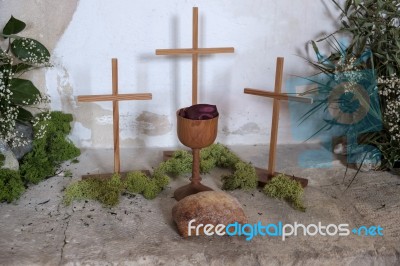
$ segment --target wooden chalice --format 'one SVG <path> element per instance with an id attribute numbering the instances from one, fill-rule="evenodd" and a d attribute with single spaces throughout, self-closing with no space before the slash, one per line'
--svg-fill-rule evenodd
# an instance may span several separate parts
<path id="1" fill-rule="evenodd" d="M 218 121 L 218 116 L 211 119 L 203 120 L 196 120 L 185 118 L 180 115 L 178 109 L 177 114 L 177 132 L 180 142 L 186 146 L 192 149 L 193 159 L 191 182 L 190 184 L 178 188 L 174 193 L 174 198 L 178 201 L 188 196 L 199 192 L 212 190 L 212 189 L 200 183 L 202 179 L 200 176 L 200 150 L 211 145 L 215 140 L 217 135 Z"/>

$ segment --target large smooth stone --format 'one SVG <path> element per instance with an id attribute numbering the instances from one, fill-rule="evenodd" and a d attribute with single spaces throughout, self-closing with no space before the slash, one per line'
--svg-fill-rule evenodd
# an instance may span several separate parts
<path id="1" fill-rule="evenodd" d="M 0 163 L 0 168 L 4 168 L 17 171 L 18 169 L 19 171 L 19 163 L 13 152 L 12 152 L 7 143 L 6 143 L 2 140 L 0 140 L 0 154 L 2 154 L 5 158 L 3 162 L 4 163 Z"/>
<path id="2" fill-rule="evenodd" d="M 196 220 L 190 225 L 195 226 L 201 224 L 211 224 L 215 226 L 219 224 L 227 225 L 233 223 L 238 222 L 240 225 L 248 222 L 247 218 L 241 205 L 237 199 L 224 192 L 214 191 L 206 191 L 204 192 L 200 192 L 196 194 L 188 196 L 181 200 L 173 207 L 172 212 L 173 219 L 177 225 L 180 235 L 187 237 L 188 235 L 188 224 L 192 219 Z M 203 226 L 198 234 L 204 235 Z M 192 227 L 191 236 L 195 236 L 195 231 Z"/>

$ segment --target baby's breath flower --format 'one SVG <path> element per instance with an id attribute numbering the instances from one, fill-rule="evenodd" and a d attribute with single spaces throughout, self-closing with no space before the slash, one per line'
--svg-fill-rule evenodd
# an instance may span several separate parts
<path id="1" fill-rule="evenodd" d="M 385 104 L 383 112 L 383 117 L 388 127 L 388 131 L 390 132 L 391 136 L 391 140 L 400 143 L 400 83 L 400 79 L 395 73 L 387 77 L 380 77 L 378 80 L 379 87 L 380 89 L 379 93 L 384 99 Z"/>
<path id="2" fill-rule="evenodd" d="M 11 83 L 9 82 L 13 77 L 14 75 L 11 64 L 5 64 L 1 70 L 0 68 L 0 139 L 1 139 L 10 144 L 11 147 L 19 147 L 24 146 L 29 144 L 25 137 L 21 133 L 16 130 L 16 122 L 18 118 L 19 114 L 19 108 L 21 107 L 14 103 L 12 98 L 13 94 L 11 90 Z M 32 102 L 25 100 L 22 101 L 22 105 L 35 107 L 42 111 L 43 105 L 49 103 L 50 99 L 48 95 L 41 95 Z M 45 133 L 46 128 L 45 124 L 43 125 L 34 137 L 42 137 Z M 49 113 L 45 118 L 49 119 Z"/>

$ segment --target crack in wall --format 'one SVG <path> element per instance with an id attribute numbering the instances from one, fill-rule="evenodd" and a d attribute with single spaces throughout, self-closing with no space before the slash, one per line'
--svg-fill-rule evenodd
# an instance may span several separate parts
<path id="1" fill-rule="evenodd" d="M 67 217 L 62 220 L 68 220 L 66 221 L 66 225 L 63 235 L 64 233 L 63 246 L 61 248 L 60 261 L 59 265 L 62 265 L 64 253 L 64 249 L 68 242 L 67 241 L 67 237 L 66 233 L 68 229 L 69 225 L 70 219 L 72 215 L 68 215 Z"/>

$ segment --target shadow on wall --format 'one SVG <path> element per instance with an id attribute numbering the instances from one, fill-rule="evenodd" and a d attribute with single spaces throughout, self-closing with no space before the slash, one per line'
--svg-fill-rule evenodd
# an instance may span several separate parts
<path id="1" fill-rule="evenodd" d="M 222 82 L 221 81 L 231 81 L 231 72 L 227 69 L 224 73 L 213 78 L 212 82 L 210 82 L 212 88 L 212 92 L 209 90 L 202 90 L 200 93 L 200 99 L 213 99 L 206 103 L 215 104 L 217 107 L 219 112 L 218 131 L 218 142 L 227 143 L 229 136 L 224 130 L 229 128 L 229 118 L 228 114 L 232 114 L 234 110 L 231 110 L 232 106 L 230 103 L 231 102 L 231 96 L 234 90 L 230 83 Z M 223 85 L 220 84 L 223 83 Z"/>
<path id="2" fill-rule="evenodd" d="M 339 10 L 334 4 L 332 1 L 320 0 L 325 9 L 322 11 L 326 20 L 332 22 L 332 27 L 333 29 L 337 29 L 341 27 L 342 26 L 337 18 L 339 15 L 339 13 L 336 13 L 336 14 L 332 12 L 333 8 L 334 8 L 336 12 L 340 11 Z M 303 47 L 297 48 L 295 49 L 296 55 L 298 55 L 303 58 L 311 58 L 315 56 L 315 54 L 310 46 L 308 42 L 306 43 L 305 43 Z M 317 40 L 332 33 L 330 32 L 332 31 L 326 32 L 327 31 L 322 31 L 314 35 L 313 40 Z M 329 44 L 327 41 L 325 44 L 321 43 L 321 51 L 325 48 L 329 48 Z M 315 22 L 318 23 L 318 21 Z"/>
<path id="3" fill-rule="evenodd" d="M 171 91 L 168 99 L 164 99 L 161 101 L 165 106 L 165 107 L 170 109 L 166 117 L 169 122 L 169 130 L 171 127 L 176 128 L 176 110 L 182 107 L 179 105 L 180 99 L 180 95 L 182 95 L 182 90 L 180 74 L 181 72 L 180 61 L 175 58 L 167 62 L 171 65 L 169 77 L 171 82 L 165 81 L 162 84 L 165 86 L 170 83 L 172 88 L 164 88 L 165 91 Z M 178 48 L 180 44 L 179 20 L 177 16 L 173 16 L 170 20 L 170 26 L 168 30 L 171 32 L 171 35 L 169 47 Z M 145 63 L 152 62 L 152 63 L 161 61 L 166 62 L 167 58 L 155 55 L 155 49 L 162 47 L 153 47 L 154 51 L 150 53 L 144 53 L 139 56 L 139 63 Z M 178 146 L 179 142 L 176 137 L 175 140 L 170 146 Z M 149 73 L 140 73 L 140 75 L 148 77 Z M 148 116 L 149 112 L 143 112 L 141 116 Z M 137 119 L 141 120 L 140 115 Z M 141 77 L 139 78 L 143 80 L 145 78 Z M 164 124 L 165 120 L 166 119 L 162 119 Z M 188 60 L 187 56 L 185 60 Z M 167 43 L 165 46 L 168 47 Z M 164 89 L 160 88 L 162 90 Z"/>

